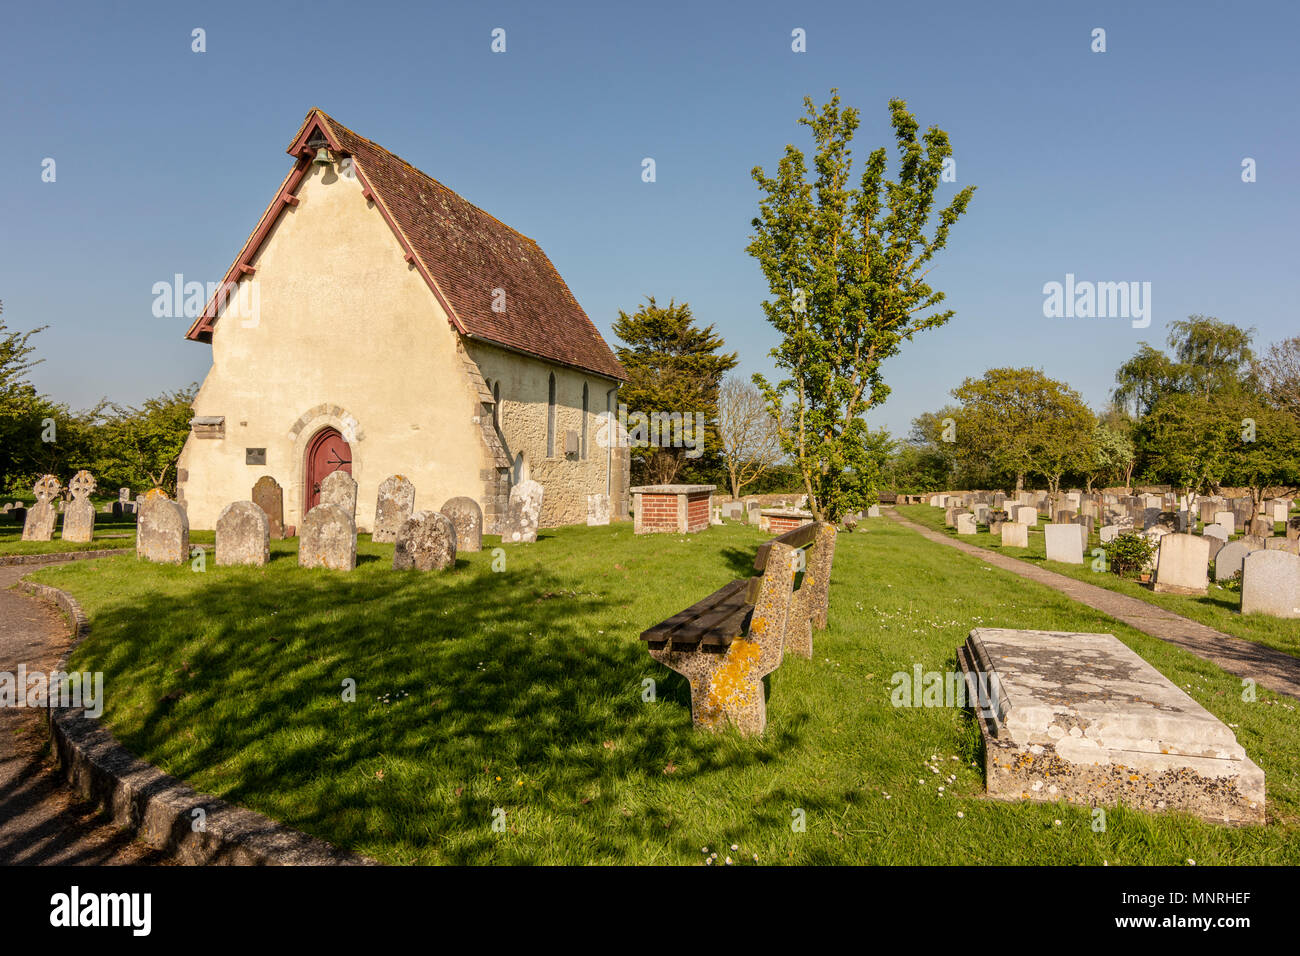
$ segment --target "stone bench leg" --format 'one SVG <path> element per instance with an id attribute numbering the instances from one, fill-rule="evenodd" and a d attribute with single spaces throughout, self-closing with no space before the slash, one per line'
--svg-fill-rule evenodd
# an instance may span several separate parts
<path id="1" fill-rule="evenodd" d="M 697 728 L 717 730 L 730 723 L 744 735 L 761 734 L 766 727 L 766 709 L 762 679 L 779 665 L 782 660 L 786 622 L 793 600 L 793 548 L 774 543 L 766 565 L 747 636 L 734 639 L 723 654 L 697 650 L 672 651 L 667 647 L 649 652 L 655 659 L 687 678 L 690 683 L 693 721 Z"/>
<path id="2" fill-rule="evenodd" d="M 819 524 L 816 541 L 808 550 L 806 572 L 799 591 L 809 591 L 809 613 L 813 626 L 818 630 L 824 630 L 828 623 L 829 589 L 837 533 L 834 525 L 824 522 Z"/>

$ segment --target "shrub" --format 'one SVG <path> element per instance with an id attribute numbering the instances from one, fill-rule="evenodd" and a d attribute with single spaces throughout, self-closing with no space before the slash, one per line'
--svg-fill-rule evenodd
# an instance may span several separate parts
<path id="1" fill-rule="evenodd" d="M 1125 577 L 1135 577 L 1143 568 L 1147 567 L 1155 551 L 1155 543 L 1142 534 L 1134 531 L 1125 531 L 1104 545 L 1104 549 L 1109 570 L 1118 576 Z"/>

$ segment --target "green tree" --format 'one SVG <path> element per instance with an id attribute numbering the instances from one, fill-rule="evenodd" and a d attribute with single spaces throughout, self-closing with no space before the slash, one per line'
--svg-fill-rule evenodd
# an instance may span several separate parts
<path id="1" fill-rule="evenodd" d="M 1017 493 L 1023 489 L 1026 476 L 1037 474 L 1046 479 L 1052 492 L 1058 492 L 1062 477 L 1068 472 L 1084 473 L 1093 455 L 1092 443 L 1096 419 L 1077 391 L 1033 368 L 1001 368 L 988 370 L 981 379 L 967 378 L 952 394 L 962 404 L 957 423 L 957 455 L 967 469 L 975 470 L 982 464 L 1015 476 Z"/>
<path id="2" fill-rule="evenodd" d="M 789 144 L 772 177 L 756 166 L 751 173 L 763 195 L 747 252 L 756 259 L 768 283 L 771 298 L 762 303 L 765 315 L 782 339 L 770 354 L 782 377 L 773 385 L 762 375 L 753 376 L 779 421 L 782 446 L 800 472 L 811 510 L 818 519 L 834 521 L 871 503 L 877 490 L 870 484 L 872 443 L 863 415 L 890 394 L 879 368 L 918 332 L 947 323 L 954 310 L 932 311 L 945 297 L 926 282 L 931 258 L 946 245 L 950 228 L 967 209 L 975 187 L 962 188 L 938 215 L 932 235 L 927 233 L 944 164 L 953 154 L 945 131 L 932 126 L 918 139 L 918 123 L 900 98 L 889 103 L 898 156 L 897 177 L 887 178 L 887 150 L 881 146 L 868 156 L 857 188 L 850 185 L 853 169 L 851 143 L 859 122 L 858 110 L 840 107 L 839 94 L 832 89 L 832 100 L 818 111 L 809 97 L 799 124 L 810 128 L 815 147 L 812 182 L 803 152 Z"/>
<path id="3" fill-rule="evenodd" d="M 1138 425 L 1138 442 L 1143 463 L 1143 473 L 1149 481 L 1171 484 L 1188 496 L 1221 484 L 1228 473 L 1234 421 L 1219 401 L 1199 394 L 1173 394 L 1161 399 Z"/>
<path id="4" fill-rule="evenodd" d="M 1091 446 L 1092 456 L 1085 474 L 1087 491 L 1091 493 L 1094 482 L 1122 478 L 1126 492 L 1131 489 L 1131 476 L 1137 460 L 1137 451 L 1132 435 L 1132 426 L 1123 416 L 1119 409 L 1113 407 L 1096 422 Z"/>
<path id="5" fill-rule="evenodd" d="M 688 303 L 659 306 L 652 295 L 633 315 L 620 311 L 612 330 L 623 344 L 615 350 L 630 379 L 619 391 L 620 400 L 629 408 L 629 431 L 633 433 L 632 462 L 643 480 L 653 484 L 672 483 L 687 464 L 694 470 L 713 472 L 719 471 L 718 394 L 722 379 L 737 363 L 737 353 L 722 353 L 725 343 L 711 325 L 701 328 L 695 324 Z M 649 434 L 638 435 L 632 421 L 639 412 L 654 425 L 645 429 Z M 695 434 L 698 415 L 704 418 L 703 434 Z M 638 438 L 652 444 L 639 446 Z"/>
<path id="6" fill-rule="evenodd" d="M 189 433 L 193 401 L 199 386 L 195 383 L 181 389 L 167 392 L 147 400 L 139 407 L 108 405 L 106 420 L 100 430 L 99 454 L 94 470 L 106 487 L 116 486 L 162 488 L 174 496 L 176 484 L 175 466 Z"/>

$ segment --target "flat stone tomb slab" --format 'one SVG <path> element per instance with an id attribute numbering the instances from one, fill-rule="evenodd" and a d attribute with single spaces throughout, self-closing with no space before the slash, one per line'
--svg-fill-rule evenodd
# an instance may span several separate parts
<path id="1" fill-rule="evenodd" d="M 1183 810 L 1215 823 L 1250 824 L 1265 823 L 1265 783 L 1263 770 L 1250 760 L 1230 729 L 1111 634 L 976 628 L 958 654 L 985 742 L 986 784 L 990 797 L 1065 802 L 1091 806 L 1120 804 L 1150 811 Z"/>

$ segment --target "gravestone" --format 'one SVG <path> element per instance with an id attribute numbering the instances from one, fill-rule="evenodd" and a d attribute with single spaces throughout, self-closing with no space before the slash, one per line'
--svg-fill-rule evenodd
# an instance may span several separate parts
<path id="1" fill-rule="evenodd" d="M 1016 523 L 1024 524 L 1029 527 L 1036 527 L 1038 523 L 1038 513 L 1036 508 L 1032 506 L 1020 506 L 1015 509 L 1014 515 Z"/>
<path id="2" fill-rule="evenodd" d="M 248 565 L 265 566 L 269 560 L 270 521 L 264 508 L 252 501 L 238 501 L 230 504 L 221 512 L 216 523 L 215 536 L 215 563 L 219 566 Z"/>
<path id="3" fill-rule="evenodd" d="M 381 542 L 395 541 L 398 529 L 413 512 L 416 491 L 412 482 L 403 475 L 393 475 L 381 482 L 378 489 L 374 527 L 372 533 L 372 541 Z"/>
<path id="4" fill-rule="evenodd" d="M 1177 511 L 1162 511 L 1158 513 L 1156 524 L 1171 532 L 1177 532 L 1179 529 L 1179 521 Z"/>
<path id="5" fill-rule="evenodd" d="M 1265 776 L 1237 741 L 1231 729 L 1113 635 L 976 628 L 957 654 L 983 741 L 987 793 L 992 797 L 1066 802 L 1084 808 L 1118 804 L 1149 811 L 1185 811 L 1217 823 L 1265 823 Z"/>
<path id="6" fill-rule="evenodd" d="M 610 524 L 610 500 L 607 494 L 600 493 L 587 495 L 587 526 L 603 526 Z M 730 516 L 729 509 L 724 508 L 720 509 L 719 519 L 724 515 Z"/>
<path id="7" fill-rule="evenodd" d="M 963 513 L 957 517 L 957 533 L 960 535 L 973 535 L 977 533 L 977 524 L 975 514 Z"/>
<path id="8" fill-rule="evenodd" d="M 119 496 L 118 500 L 121 502 L 129 502 L 131 499 L 131 490 L 127 487 L 119 488 Z"/>
<path id="9" fill-rule="evenodd" d="M 161 493 L 155 495 L 151 492 L 144 500 L 139 516 L 136 543 L 137 557 L 156 563 L 184 564 L 190 558 L 189 531 L 188 518 L 184 509 Z"/>
<path id="10" fill-rule="evenodd" d="M 1209 539 L 1188 534 L 1170 533 L 1161 538 L 1157 561 L 1154 591 L 1168 593 L 1205 595 L 1208 585 Z"/>
<path id="11" fill-rule="evenodd" d="M 881 517 L 881 513 L 879 505 L 872 505 L 867 508 L 866 517 L 871 518 L 877 518 Z"/>
<path id="12" fill-rule="evenodd" d="M 1285 522 L 1288 518 L 1290 507 L 1290 502 L 1286 499 L 1273 499 L 1269 504 L 1267 508 L 1267 514 L 1274 523 Z"/>
<path id="13" fill-rule="evenodd" d="M 1202 536 L 1202 540 L 1206 541 L 1208 546 L 1208 560 L 1212 562 L 1216 561 L 1218 554 L 1226 544 L 1226 540 L 1213 536 Z"/>
<path id="14" fill-rule="evenodd" d="M 339 506 L 355 526 L 357 491 L 357 483 L 349 473 L 340 469 L 327 475 L 320 483 L 319 504 L 333 504 Z"/>
<path id="15" fill-rule="evenodd" d="M 449 499 L 441 508 L 439 512 L 449 519 L 453 528 L 457 553 L 481 552 L 481 541 L 483 529 L 483 521 L 482 510 L 476 501 L 468 497 L 460 496 Z"/>
<path id="16" fill-rule="evenodd" d="M 756 527 L 760 524 L 762 507 L 760 502 L 754 501 L 746 503 L 746 520 L 748 524 Z"/>
<path id="17" fill-rule="evenodd" d="M 1083 564 L 1083 544 L 1080 534 L 1080 527 L 1072 524 L 1053 523 L 1045 526 L 1044 530 L 1046 541 L 1046 560 L 1074 564 Z"/>
<path id="18" fill-rule="evenodd" d="M 299 566 L 305 568 L 321 568 L 350 571 L 356 567 L 356 533 L 353 518 L 341 505 L 330 503 L 322 503 L 311 509 L 304 518 L 299 537 Z M 332 474 L 347 474 L 341 471 Z"/>
<path id="19" fill-rule="evenodd" d="M 1001 527 L 1010 520 L 1007 510 L 995 508 L 988 511 L 987 516 L 987 522 L 990 534 L 1000 534 Z"/>
<path id="20" fill-rule="evenodd" d="M 62 528 L 62 540 L 84 543 L 92 541 L 94 535 L 95 509 L 89 498 L 96 488 L 96 481 L 89 471 L 83 470 L 78 472 L 70 482 L 68 487 L 73 499 L 65 510 Z"/>
<path id="21" fill-rule="evenodd" d="M 1214 523 L 1219 525 L 1225 529 L 1230 536 L 1236 533 L 1236 524 L 1234 512 L 1230 511 L 1221 510 L 1214 513 Z"/>
<path id="22" fill-rule="evenodd" d="M 1123 529 L 1117 525 L 1105 525 L 1100 528 L 1098 533 L 1101 544 L 1109 543 L 1117 537 Z"/>
<path id="23" fill-rule="evenodd" d="M 527 543 L 536 541 L 538 525 L 544 494 L 544 487 L 535 480 L 528 479 L 511 488 L 507 513 L 502 529 L 501 543 Z"/>
<path id="24" fill-rule="evenodd" d="M 1072 524 L 1076 513 L 1068 509 L 1060 509 L 1055 511 L 1054 518 L 1054 523 L 1061 524 Z"/>
<path id="25" fill-rule="evenodd" d="M 457 550 L 457 532 L 451 519 L 442 512 L 420 511 L 412 514 L 403 521 L 396 534 L 393 566 L 394 570 L 411 570 L 428 571 L 446 569 L 455 566 Z"/>
<path id="26" fill-rule="evenodd" d="M 54 475 L 45 475 L 37 481 L 33 488 L 37 500 L 31 509 L 24 512 L 24 529 L 21 537 L 22 541 L 51 541 L 57 517 L 54 501 L 61 491 L 61 484 Z"/>
<path id="27" fill-rule="evenodd" d="M 1288 518 L 1286 530 L 1286 537 L 1291 541 L 1300 540 L 1300 516 Z"/>
<path id="28" fill-rule="evenodd" d="M 1274 550 L 1283 551 L 1291 553 L 1300 553 L 1300 542 L 1296 541 L 1292 541 L 1283 537 L 1276 536 L 1266 540 L 1266 550 Z"/>
<path id="29" fill-rule="evenodd" d="M 1208 524 L 1203 527 L 1201 536 L 1218 538 L 1221 542 L 1226 543 L 1231 536 L 1227 528 L 1222 525 L 1216 524 Z"/>
<path id="30" fill-rule="evenodd" d="M 1231 578 L 1235 573 L 1242 570 L 1244 558 L 1255 550 L 1240 540 L 1234 540 L 1226 544 L 1217 554 L 1215 560 L 1215 578 L 1216 582 Z"/>
<path id="31" fill-rule="evenodd" d="M 1264 517 L 1256 517 L 1251 519 L 1245 527 L 1245 533 L 1252 536 L 1264 539 L 1272 537 L 1274 533 L 1274 523 L 1270 518 Z"/>
<path id="32" fill-rule="evenodd" d="M 1243 614 L 1260 613 L 1279 618 L 1300 618 L 1300 556 L 1286 551 L 1264 550 L 1248 554 L 1243 561 L 1241 608 Z"/>
<path id="33" fill-rule="evenodd" d="M 1028 548 L 1028 525 L 1017 522 L 1004 522 L 1000 528 L 1002 547 Z"/>
<path id="34" fill-rule="evenodd" d="M 251 493 L 253 503 L 260 507 L 267 516 L 270 538 L 280 540 L 284 538 L 283 501 L 283 492 L 281 487 L 272 476 L 264 475 L 254 485 Z"/>

